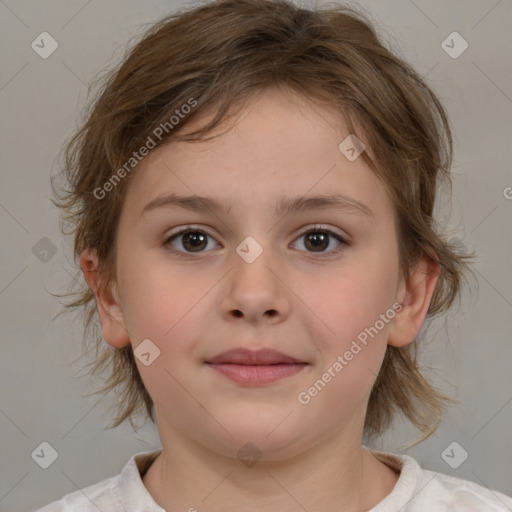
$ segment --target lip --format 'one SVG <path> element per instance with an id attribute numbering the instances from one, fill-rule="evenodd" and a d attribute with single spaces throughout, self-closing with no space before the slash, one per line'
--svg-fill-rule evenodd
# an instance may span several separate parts
<path id="1" fill-rule="evenodd" d="M 207 363 L 216 364 L 256 365 L 290 364 L 305 363 L 304 361 L 301 361 L 285 354 L 272 349 L 264 348 L 256 350 L 252 350 L 239 348 L 224 352 L 206 361 Z"/>
<path id="2" fill-rule="evenodd" d="M 225 352 L 205 362 L 214 370 L 233 381 L 243 385 L 256 386 L 270 383 L 299 373 L 305 366 L 309 364 L 277 351 L 267 348 L 254 351 L 246 349 L 236 349 Z"/>

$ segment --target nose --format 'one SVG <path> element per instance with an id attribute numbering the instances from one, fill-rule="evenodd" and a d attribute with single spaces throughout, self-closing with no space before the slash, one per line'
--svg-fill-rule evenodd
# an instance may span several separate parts
<path id="1" fill-rule="evenodd" d="M 232 259 L 233 266 L 228 279 L 228 286 L 222 300 L 222 311 L 225 316 L 231 318 L 244 319 L 250 323 L 255 324 L 263 321 L 276 323 L 281 322 L 290 314 L 290 289 L 286 282 L 286 272 L 271 253 L 271 250 L 264 250 L 251 262 L 236 254 Z"/>

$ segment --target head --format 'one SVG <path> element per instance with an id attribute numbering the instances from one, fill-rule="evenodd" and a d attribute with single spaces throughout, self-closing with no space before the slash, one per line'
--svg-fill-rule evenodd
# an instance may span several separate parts
<path id="1" fill-rule="evenodd" d="M 210 417 L 204 428 L 189 429 L 199 420 L 200 408 L 178 409 L 193 396 L 240 440 L 255 440 L 277 454 L 283 443 L 299 446 L 329 435 L 337 424 L 359 423 L 367 436 L 382 434 L 400 412 L 426 435 L 436 430 L 446 397 L 432 386 L 420 371 L 415 353 L 425 319 L 445 312 L 459 296 L 467 262 L 437 231 L 433 214 L 437 186 L 450 186 L 451 140 L 449 125 L 441 103 L 417 73 L 385 47 L 367 20 L 347 6 L 311 11 L 283 1 L 224 0 L 170 16 L 153 26 L 108 77 L 84 124 L 66 147 L 69 188 L 59 205 L 65 210 L 75 238 L 74 250 L 88 284 L 68 306 L 84 308 L 87 328 L 101 323 L 102 335 L 92 338 L 97 347 L 93 373 L 109 370 L 107 384 L 99 391 L 116 390 L 117 412 L 112 427 L 140 413 L 154 421 L 154 412 L 170 426 L 199 440 L 213 439 L 221 449 L 230 438 Z M 274 389 L 242 389 L 212 376 L 206 361 L 223 351 L 240 347 L 271 347 L 308 363 L 300 377 L 280 380 Z M 344 195 L 344 209 L 277 210 L 284 198 L 308 198 L 314 195 Z M 225 205 L 224 211 L 204 202 L 202 209 L 146 208 L 154 200 L 170 194 L 212 197 Z M 196 254 L 184 251 L 183 238 L 168 239 L 190 223 L 207 235 Z M 161 351 L 152 364 L 145 367 L 133 352 L 147 338 Z M 364 152 L 350 160 L 339 144 L 349 136 L 364 142 Z M 268 442 L 265 435 L 293 408 L 294 419 Z M 240 255 L 240 245 L 248 241 L 254 258 L 249 262 Z M 304 234 L 316 225 L 316 248 Z M 325 229 L 339 235 L 343 242 L 325 238 Z M 331 419 L 310 430 L 322 413 Z M 348 350 L 353 357 L 338 361 Z"/>

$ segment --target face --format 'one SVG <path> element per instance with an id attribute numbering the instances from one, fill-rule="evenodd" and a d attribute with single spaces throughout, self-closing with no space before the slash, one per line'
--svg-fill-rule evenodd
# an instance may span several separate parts
<path id="1" fill-rule="evenodd" d="M 346 435 L 361 437 L 369 394 L 380 367 L 391 332 L 396 328 L 396 305 L 403 299 L 393 207 L 383 185 L 360 157 L 351 162 L 337 147 L 350 134 L 336 116 L 297 96 L 270 89 L 251 101 L 229 130 L 213 141 L 196 143 L 170 142 L 154 150 L 138 167 L 125 197 L 117 238 L 117 274 L 114 288 L 119 330 L 114 325 L 104 339 L 118 348 L 130 342 L 135 350 L 144 340 L 147 365 L 137 358 L 138 369 L 155 406 L 161 437 L 188 439 L 232 458 L 249 441 L 268 459 L 286 458 L 320 442 Z M 241 367 L 235 362 L 213 365 L 212 359 L 227 351 L 240 348 L 255 351 L 265 348 L 278 351 L 301 363 Z M 221 205 L 189 209 L 161 198 L 172 195 L 210 197 Z M 292 200 L 328 195 L 341 197 L 338 204 L 304 203 L 302 209 L 278 209 Z"/>

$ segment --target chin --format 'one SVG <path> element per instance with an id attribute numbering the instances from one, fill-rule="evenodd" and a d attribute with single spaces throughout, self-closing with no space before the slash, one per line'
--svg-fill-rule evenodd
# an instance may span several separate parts
<path id="1" fill-rule="evenodd" d="M 281 408 L 279 414 L 263 414 L 259 411 L 253 409 L 253 413 L 242 411 L 236 416 L 228 419 L 228 415 L 223 416 L 223 426 L 232 435 L 224 434 L 220 440 L 217 436 L 216 443 L 221 453 L 242 460 L 245 456 L 250 459 L 273 460 L 284 460 L 292 457 L 308 447 L 307 439 L 313 430 L 304 424 L 297 426 L 297 418 L 293 418 L 294 414 L 289 411 L 285 412 Z"/>

